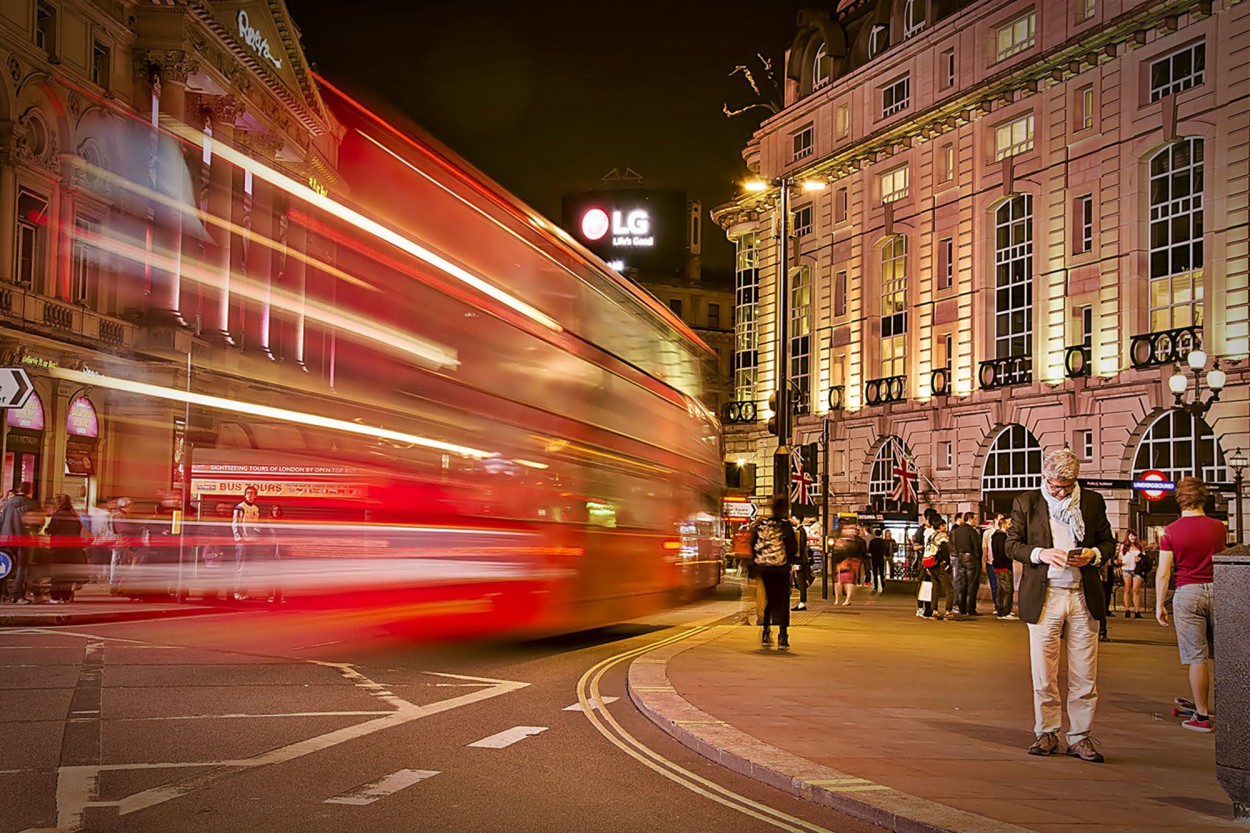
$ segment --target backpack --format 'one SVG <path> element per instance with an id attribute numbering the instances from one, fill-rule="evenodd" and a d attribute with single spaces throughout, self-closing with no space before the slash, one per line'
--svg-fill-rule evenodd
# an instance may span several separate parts
<path id="1" fill-rule="evenodd" d="M 784 566 L 787 562 L 785 542 L 781 525 L 784 521 L 766 520 L 758 526 L 754 557 L 756 564 L 762 566 Z"/>

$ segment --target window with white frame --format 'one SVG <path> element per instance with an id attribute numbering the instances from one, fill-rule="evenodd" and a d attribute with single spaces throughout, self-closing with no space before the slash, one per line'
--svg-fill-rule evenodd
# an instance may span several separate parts
<path id="1" fill-rule="evenodd" d="M 809 204 L 795 210 L 793 214 L 793 230 L 794 236 L 799 237 L 805 236 L 811 233 L 812 229 L 813 213 L 812 206 Z"/>
<path id="2" fill-rule="evenodd" d="M 902 235 L 896 235 L 885 242 L 881 251 L 881 295 L 880 310 L 881 332 L 881 355 L 880 374 L 882 378 L 906 375 L 906 346 L 908 326 L 907 303 L 907 238 Z"/>
<path id="3" fill-rule="evenodd" d="M 1094 124 L 1094 98 L 1093 85 L 1086 85 L 1077 90 L 1079 117 L 1076 126 L 1077 131 L 1091 129 Z"/>
<path id="4" fill-rule="evenodd" d="M 898 436 L 887 436 L 875 456 L 869 484 L 869 499 L 871 504 L 878 504 L 887 500 L 893 500 L 892 496 L 898 484 L 899 475 L 894 470 L 903 468 L 905 462 L 912 457 L 911 451 Z"/>
<path id="5" fill-rule="evenodd" d="M 848 135 L 850 128 L 850 119 L 849 106 L 846 104 L 839 104 L 835 113 L 835 128 L 839 138 L 843 138 Z"/>
<path id="6" fill-rule="evenodd" d="M 910 80 L 909 75 L 905 75 L 882 88 L 881 92 L 882 100 L 882 117 L 893 115 L 906 109 L 910 103 Z"/>
<path id="7" fill-rule="evenodd" d="M 1143 436 L 1138 447 L 1132 471 L 1134 478 L 1139 478 L 1148 470 L 1162 471 L 1173 483 L 1187 476 L 1197 477 L 1208 483 L 1227 482 L 1231 480 L 1217 439 L 1209 424 L 1185 411 L 1174 409 L 1166 412 L 1156 419 Z"/>
<path id="8" fill-rule="evenodd" d="M 1093 430 L 1089 429 L 1085 429 L 1078 432 L 1078 444 L 1079 452 L 1083 461 L 1092 461 L 1094 452 Z"/>
<path id="9" fill-rule="evenodd" d="M 956 81 L 956 64 L 955 51 L 953 48 L 947 50 L 942 53 L 942 88 L 946 89 L 954 86 Z"/>
<path id="10" fill-rule="evenodd" d="M 1034 114 L 1031 112 L 1008 122 L 995 126 L 995 160 L 1000 160 L 1008 156 L 1025 152 L 1034 148 Z"/>
<path id="11" fill-rule="evenodd" d="M 34 37 L 36 46 L 45 51 L 51 53 L 55 50 L 57 14 L 56 8 L 49 3 L 43 2 L 36 2 Z"/>
<path id="12" fill-rule="evenodd" d="M 942 337 L 943 353 L 942 357 L 943 361 L 942 367 L 949 372 L 953 364 L 954 347 L 953 334 L 947 333 Z"/>
<path id="13" fill-rule="evenodd" d="M 1042 478 L 1042 449 L 1035 436 L 1022 425 L 1014 424 L 1003 429 L 994 442 L 986 456 L 982 478 L 982 494 L 996 492 L 1020 492 L 1040 489 Z"/>
<path id="14" fill-rule="evenodd" d="M 832 61 L 827 51 L 827 47 L 823 42 L 818 49 L 813 62 L 813 78 L 812 89 L 816 90 L 825 86 L 831 81 L 832 71 Z"/>
<path id="15" fill-rule="evenodd" d="M 110 82 L 111 56 L 111 49 L 107 46 L 97 41 L 93 43 L 91 68 L 90 69 L 91 81 L 98 86 L 107 88 Z"/>
<path id="16" fill-rule="evenodd" d="M 1096 14 L 1097 8 L 1097 0 L 1078 0 L 1081 16 L 1080 20 L 1087 20 L 1091 18 Z"/>
<path id="17" fill-rule="evenodd" d="M 848 189 L 844 187 L 836 189 L 834 201 L 834 219 L 835 223 L 840 223 L 845 222 L 848 216 Z"/>
<path id="18" fill-rule="evenodd" d="M 877 24 L 871 30 L 869 36 L 869 58 L 873 58 L 881 54 L 888 46 L 888 28 L 882 24 Z"/>
<path id="19" fill-rule="evenodd" d="M 71 300 L 76 303 L 87 303 L 93 298 L 99 279 L 99 257 L 98 250 L 90 239 L 98 230 L 98 221 L 78 215 L 75 220 L 75 236 L 72 247 L 71 268 Z"/>
<path id="20" fill-rule="evenodd" d="M 995 358 L 1005 358 L 1031 355 L 1033 320 L 1033 226 L 1032 195 L 1022 194 L 1010 199 L 997 209 L 995 219 Z"/>
<path id="21" fill-rule="evenodd" d="M 947 143 L 941 146 L 940 166 L 942 179 L 943 182 L 948 182 L 954 179 L 956 171 L 955 151 L 953 143 Z"/>
<path id="22" fill-rule="evenodd" d="M 48 216 L 48 202 L 44 197 L 22 188 L 18 194 L 16 226 L 15 276 L 17 283 L 31 289 L 42 290 L 46 268 Z"/>
<path id="23" fill-rule="evenodd" d="M 734 390 L 734 401 L 747 402 L 755 401 L 756 391 L 757 337 L 756 339 L 758 294 L 759 233 L 751 232 L 736 239 L 735 307 L 734 328 L 735 343 L 733 360 Z"/>
<path id="24" fill-rule="evenodd" d="M 1150 101 L 1156 101 L 1167 95 L 1183 91 L 1204 83 L 1205 73 L 1205 43 L 1198 42 L 1171 53 L 1152 62 L 1149 67 Z"/>
<path id="25" fill-rule="evenodd" d="M 1074 207 L 1074 223 L 1076 234 L 1072 251 L 1076 254 L 1089 253 L 1092 249 L 1094 220 L 1093 199 L 1091 193 L 1076 197 Z"/>
<path id="26" fill-rule="evenodd" d="M 1203 301 L 1204 228 L 1203 179 L 1204 144 L 1200 138 L 1188 138 L 1168 145 L 1151 157 L 1149 190 L 1150 208 L 1148 238 L 1150 242 L 1149 292 L 1150 328 L 1154 332 L 1201 324 Z"/>
<path id="27" fill-rule="evenodd" d="M 1074 308 L 1073 312 L 1074 332 L 1074 340 L 1072 344 L 1081 346 L 1088 349 L 1092 346 L 1093 328 L 1093 305 L 1082 305 Z"/>
<path id="28" fill-rule="evenodd" d="M 939 445 L 938 459 L 940 468 L 947 470 L 953 468 L 953 444 L 949 441 L 941 441 Z"/>
<path id="29" fill-rule="evenodd" d="M 944 238 L 938 241 L 937 253 L 938 257 L 937 284 L 937 289 L 948 289 L 953 286 L 954 264 L 954 255 L 953 238 Z"/>
<path id="30" fill-rule="evenodd" d="M 802 399 L 795 404 L 795 413 L 806 413 L 810 395 L 811 373 L 811 318 L 812 284 L 810 267 L 804 265 L 792 269 L 790 273 L 789 370 L 789 378 L 795 389 L 802 394 Z"/>
<path id="31" fill-rule="evenodd" d="M 909 167 L 904 165 L 881 174 L 880 181 L 881 198 L 884 203 L 908 197 L 909 181 Z"/>
<path id="32" fill-rule="evenodd" d="M 813 153 L 814 145 L 814 131 L 813 126 L 809 125 L 791 134 L 792 142 L 792 160 L 798 160 L 807 157 Z"/>
<path id="33" fill-rule="evenodd" d="M 1024 51 L 1034 45 L 1036 36 L 1036 15 L 1033 9 L 997 29 L 996 38 L 996 54 L 999 61 Z"/>
<path id="34" fill-rule="evenodd" d="M 834 288 L 834 317 L 846 316 L 847 310 L 848 274 L 846 270 L 838 270 L 835 275 Z"/>
<path id="35" fill-rule="evenodd" d="M 904 7 L 903 22 L 903 35 L 905 39 L 919 34 L 925 27 L 927 22 L 926 11 L 926 0 L 906 0 Z"/>

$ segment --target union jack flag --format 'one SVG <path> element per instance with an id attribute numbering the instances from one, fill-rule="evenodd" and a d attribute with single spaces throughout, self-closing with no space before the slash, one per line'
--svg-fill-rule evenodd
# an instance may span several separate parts
<path id="1" fill-rule="evenodd" d="M 896 460 L 892 471 L 897 479 L 896 485 L 890 497 L 901 504 L 914 504 L 918 502 L 918 498 L 913 483 L 917 479 L 917 475 L 905 458 L 900 456 Z"/>
<path id="2" fill-rule="evenodd" d="M 791 480 L 790 502 L 794 505 L 811 505 L 813 501 L 813 490 L 814 480 L 811 474 L 805 470 L 803 447 L 795 446 L 790 449 L 792 469 Z"/>

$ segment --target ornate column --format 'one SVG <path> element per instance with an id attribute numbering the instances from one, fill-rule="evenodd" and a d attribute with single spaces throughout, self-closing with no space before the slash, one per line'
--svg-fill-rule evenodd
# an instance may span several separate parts
<path id="1" fill-rule="evenodd" d="M 213 241 L 209 248 L 209 264 L 216 277 L 216 286 L 203 286 L 205 315 L 204 332 L 206 336 L 227 344 L 234 344 L 230 332 L 230 292 L 232 261 L 231 252 L 234 233 L 227 228 L 210 223 L 207 230 Z M 212 156 L 210 162 L 207 209 L 210 215 L 228 224 L 233 222 L 234 182 L 236 168 L 219 156 Z M 241 110 L 238 100 L 232 96 L 222 96 L 202 99 L 202 114 L 211 132 L 210 145 L 233 147 L 235 122 Z"/>
<path id="2" fill-rule="evenodd" d="M 73 257 L 76 229 L 75 207 L 77 191 L 77 170 L 72 164 L 63 163 L 58 192 L 58 225 L 56 239 L 57 252 L 54 261 L 56 271 L 54 280 L 55 292 L 49 293 L 70 302 L 77 302 L 81 298 L 76 298 L 72 290 L 73 270 L 74 264 Z"/>
<path id="3" fill-rule="evenodd" d="M 14 280 L 15 237 L 16 231 L 16 172 L 14 166 L 16 131 L 16 121 L 0 122 L 0 281 L 8 284 Z"/>

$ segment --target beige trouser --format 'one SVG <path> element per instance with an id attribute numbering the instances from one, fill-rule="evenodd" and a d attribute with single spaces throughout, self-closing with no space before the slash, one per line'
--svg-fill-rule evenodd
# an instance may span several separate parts
<path id="1" fill-rule="evenodd" d="M 1035 735 L 1060 731 L 1063 705 L 1059 691 L 1059 663 L 1061 646 L 1066 641 L 1068 665 L 1068 692 L 1067 705 L 1069 728 L 1067 739 L 1070 745 L 1090 735 L 1097 702 L 1096 684 L 1098 644 L 1098 622 L 1089 612 L 1083 590 L 1068 590 L 1049 587 L 1042 613 L 1037 624 L 1028 624 L 1035 718 Z M 1061 639 L 1066 623 L 1067 639 Z"/>

